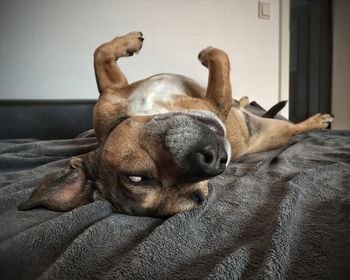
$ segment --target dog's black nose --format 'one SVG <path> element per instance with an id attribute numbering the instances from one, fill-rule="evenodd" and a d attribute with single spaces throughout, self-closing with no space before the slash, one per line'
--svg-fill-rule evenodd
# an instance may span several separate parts
<path id="1" fill-rule="evenodd" d="M 222 145 L 218 145 L 214 146 L 212 145 L 208 145 L 200 149 L 192 152 L 188 157 L 188 166 L 189 168 L 185 171 L 183 175 L 189 180 L 207 179 L 215 176 L 221 174 L 225 170 L 228 157 L 227 153 Z"/>
<path id="2" fill-rule="evenodd" d="M 203 175 L 214 176 L 218 175 L 224 171 L 226 167 L 227 157 L 226 151 L 220 146 L 215 147 L 211 146 L 206 146 L 201 150 L 197 152 L 193 155 L 195 161 L 199 169 L 202 171 Z"/>

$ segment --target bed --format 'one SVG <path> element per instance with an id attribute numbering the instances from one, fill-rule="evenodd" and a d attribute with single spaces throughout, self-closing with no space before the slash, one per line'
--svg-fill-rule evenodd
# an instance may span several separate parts
<path id="1" fill-rule="evenodd" d="M 165 220 L 157 218 L 129 216 L 112 212 L 111 204 L 104 201 L 98 201 L 65 213 L 39 208 L 28 211 L 18 211 L 17 206 L 29 197 L 32 190 L 46 177 L 64 167 L 71 156 L 83 154 L 96 148 L 96 141 L 92 130 L 81 133 L 91 127 L 91 110 L 94 102 L 82 103 L 53 102 L 1 102 L 0 118 L 2 127 L 0 145 L 0 279 L 334 279 L 350 279 L 350 131 L 326 130 L 305 133 L 291 139 L 286 147 L 247 156 L 231 163 L 223 174 L 211 180 L 209 197 L 204 206 L 196 210 L 180 213 Z M 249 108 L 257 114 L 264 112 L 255 103 Z M 75 113 L 74 123 L 69 123 Z"/>

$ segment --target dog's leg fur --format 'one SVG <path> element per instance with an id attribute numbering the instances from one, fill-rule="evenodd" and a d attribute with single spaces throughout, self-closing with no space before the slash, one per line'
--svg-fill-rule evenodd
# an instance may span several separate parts
<path id="1" fill-rule="evenodd" d="M 225 121 L 232 106 L 232 95 L 230 79 L 230 66 L 229 59 L 226 53 L 221 50 L 212 47 L 208 47 L 200 52 L 198 56 L 199 59 L 204 66 L 208 68 L 209 72 L 207 92 L 206 97 L 217 109 L 217 114 L 219 118 Z"/>
<path id="2" fill-rule="evenodd" d="M 252 133 L 249 138 L 247 149 L 243 154 L 253 153 L 267 150 L 280 147 L 281 146 L 286 145 L 290 138 L 298 134 L 316 129 L 326 128 L 333 119 L 331 115 L 327 114 L 317 114 L 308 118 L 308 119 L 302 122 L 295 124 L 288 121 L 279 120 L 275 119 L 270 119 L 262 118 L 249 114 L 248 118 L 255 128 L 257 133 Z"/>
<path id="3" fill-rule="evenodd" d="M 94 64 L 96 79 L 98 87 L 100 94 L 102 94 L 108 89 L 117 89 L 125 87 L 129 85 L 126 78 L 118 66 L 115 62 L 119 58 L 133 55 L 136 51 L 136 53 L 141 49 L 143 40 L 142 33 L 140 32 L 133 32 L 121 37 L 117 37 L 111 41 L 103 44 L 97 48 L 94 54 Z"/>
<path id="4" fill-rule="evenodd" d="M 142 33 L 140 32 L 132 32 L 124 36 L 116 38 L 109 42 L 103 44 L 97 48 L 94 54 L 94 64 L 96 80 L 100 94 L 100 97 L 97 102 L 94 109 L 94 127 L 98 141 L 101 142 L 107 137 L 110 130 L 119 117 L 123 116 L 124 112 L 123 110 L 127 105 L 125 104 L 125 99 L 128 95 L 128 90 L 129 84 L 126 78 L 116 62 L 120 58 L 130 56 L 137 52 L 141 49 L 143 40 Z"/>

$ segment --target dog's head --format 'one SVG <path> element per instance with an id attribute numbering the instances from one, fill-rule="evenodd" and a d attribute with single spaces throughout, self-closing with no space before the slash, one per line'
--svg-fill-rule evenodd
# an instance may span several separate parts
<path id="1" fill-rule="evenodd" d="M 230 159 L 231 153 L 230 146 L 225 137 L 225 129 L 223 124 L 215 114 L 207 111 L 189 111 L 147 116 L 138 116 L 127 118 L 113 129 L 104 143 L 96 150 L 85 155 L 81 166 L 73 169 L 69 168 L 46 181 L 33 191 L 31 198 L 19 207 L 24 210 L 40 205 L 56 210 L 66 211 L 85 204 L 99 197 L 109 200 L 116 212 L 135 215 L 158 216 L 169 216 L 179 212 L 199 207 L 205 200 L 208 194 L 208 179 L 220 174 L 224 171 Z"/>

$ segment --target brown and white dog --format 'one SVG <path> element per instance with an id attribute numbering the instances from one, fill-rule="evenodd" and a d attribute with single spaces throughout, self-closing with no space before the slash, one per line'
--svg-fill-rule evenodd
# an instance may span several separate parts
<path id="1" fill-rule="evenodd" d="M 100 96 L 94 109 L 93 119 L 95 132 L 99 145 L 96 150 L 82 156 L 72 158 L 67 168 L 44 182 L 34 190 L 29 200 L 20 205 L 19 209 L 26 210 L 36 206 L 45 206 L 54 210 L 65 211 L 73 209 L 98 199 L 106 199 L 112 204 L 114 211 L 134 215 L 161 216 L 169 216 L 181 211 L 193 209 L 201 206 L 208 194 L 208 179 L 218 175 L 224 171 L 230 160 L 236 159 L 243 155 L 267 150 L 285 145 L 292 136 L 309 130 L 326 128 L 332 120 L 332 116 L 317 114 L 298 124 L 274 119 L 261 118 L 248 112 L 244 107 L 249 103 L 246 97 L 233 104 L 229 74 L 230 68 L 229 58 L 225 52 L 219 49 L 210 47 L 201 51 L 198 56 L 201 63 L 209 70 L 208 86 L 206 90 L 192 80 L 181 75 L 169 74 L 161 74 L 130 84 L 117 65 L 115 60 L 138 53 L 144 40 L 141 32 L 132 32 L 98 47 L 94 55 L 94 64 L 97 84 Z"/>

